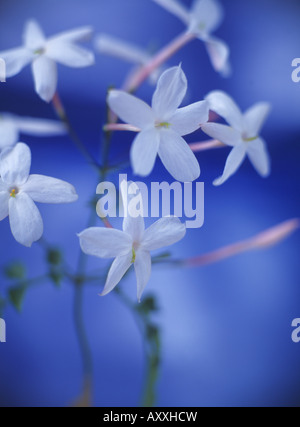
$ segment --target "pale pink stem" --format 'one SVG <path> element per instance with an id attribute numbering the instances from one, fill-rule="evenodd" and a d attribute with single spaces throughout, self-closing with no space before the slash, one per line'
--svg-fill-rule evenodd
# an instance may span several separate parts
<path id="1" fill-rule="evenodd" d="M 109 123 L 103 127 L 103 130 L 106 132 L 119 131 L 125 131 L 138 132 L 142 131 L 140 129 L 131 125 L 127 124 Z"/>
<path id="2" fill-rule="evenodd" d="M 169 59 L 179 50 L 195 38 L 196 36 L 193 34 L 185 32 L 179 36 L 175 39 L 169 44 L 157 53 L 147 64 L 136 71 L 127 82 L 123 89 L 128 92 L 134 92 L 152 73 Z"/>
<path id="3" fill-rule="evenodd" d="M 292 219 L 267 230 L 259 234 L 252 238 L 225 247 L 210 253 L 183 261 L 183 265 L 190 267 L 195 267 L 202 266 L 218 262 L 227 258 L 249 251 L 259 249 L 264 249 L 272 246 L 280 242 L 285 239 L 295 231 L 300 228 L 300 219 Z"/>
<path id="4" fill-rule="evenodd" d="M 221 142 L 217 140 L 209 140 L 211 141 L 206 141 L 194 143 L 190 143 L 189 145 L 193 152 L 205 151 L 207 150 L 225 147 L 226 145 Z"/>

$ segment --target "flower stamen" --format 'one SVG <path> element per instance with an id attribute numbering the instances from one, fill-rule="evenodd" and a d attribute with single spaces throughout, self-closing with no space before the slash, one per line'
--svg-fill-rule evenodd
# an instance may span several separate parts
<path id="1" fill-rule="evenodd" d="M 244 137 L 243 140 L 246 142 L 251 142 L 259 138 L 256 136 L 254 137 L 248 138 Z"/>
<path id="2" fill-rule="evenodd" d="M 170 128 L 171 124 L 167 122 L 159 122 L 155 124 L 156 128 L 166 128 L 166 129 Z"/>
<path id="3" fill-rule="evenodd" d="M 136 253 L 134 247 L 132 247 L 132 258 L 131 263 L 134 264 L 136 260 Z"/>
<path id="4" fill-rule="evenodd" d="M 15 198 L 17 193 L 18 193 L 18 190 L 14 188 L 13 188 L 10 193 L 10 197 L 11 197 Z"/>

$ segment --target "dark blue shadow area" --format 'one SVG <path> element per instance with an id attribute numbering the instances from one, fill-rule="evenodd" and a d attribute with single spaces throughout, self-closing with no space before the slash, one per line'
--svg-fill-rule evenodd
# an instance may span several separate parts
<path id="1" fill-rule="evenodd" d="M 163 340 L 161 376 L 158 385 L 158 406 L 298 406 L 300 402 L 300 346 L 291 341 L 292 320 L 300 316 L 299 257 L 299 233 L 268 251 L 251 252 L 203 269 L 185 269 L 155 266 L 145 294 L 157 294 L 160 308 L 156 321 L 161 325 Z M 300 56 L 300 3 L 296 0 L 232 0 L 224 3 L 226 18 L 216 35 L 228 42 L 231 49 L 233 76 L 225 80 L 213 71 L 203 45 L 199 40 L 193 42 L 168 62 L 171 66 L 181 62 L 189 81 L 188 103 L 197 101 L 214 89 L 226 90 L 244 110 L 259 101 L 271 101 L 273 109 L 263 131 L 272 157 L 272 176 L 261 180 L 247 160 L 238 173 L 220 188 L 212 187 L 212 181 L 222 172 L 228 152 L 226 148 L 197 155 L 202 169 L 201 180 L 205 182 L 205 223 L 202 229 L 188 230 L 186 238 L 170 249 L 175 258 L 195 256 L 251 236 L 282 221 L 299 216 L 300 112 L 300 84 L 292 83 L 292 59 Z M 73 287 L 67 280 L 59 289 L 46 281 L 28 290 L 21 315 L 9 306 L 4 315 L 7 325 L 7 344 L 0 343 L 0 406 L 64 406 L 72 403 L 81 391 L 82 367 L 73 321 Z M 20 45 L 23 25 L 28 18 L 35 17 L 49 35 L 78 26 L 92 24 L 97 32 L 105 32 L 145 46 L 163 46 L 184 29 L 182 23 L 149 0 L 77 0 L 27 0 L 25 8 L 21 0 L 1 0 L 0 51 Z M 143 343 L 135 319 L 114 293 L 100 299 L 103 282 L 86 287 L 84 295 L 84 319 L 93 356 L 95 374 L 94 401 L 95 406 L 137 406 L 140 401 L 145 368 Z M 80 251 L 76 234 L 86 228 L 89 212 L 88 202 L 95 193 L 98 178 L 67 137 L 39 139 L 28 137 L 21 138 L 32 148 L 32 172 L 64 179 L 76 186 L 80 201 L 69 205 L 39 205 L 44 221 L 44 239 L 62 248 L 68 264 L 75 269 Z M 105 120 L 105 98 L 109 85 L 120 86 L 130 67 L 119 60 L 98 55 L 95 67 L 79 70 L 59 67 L 59 90 L 72 123 L 92 154 L 101 162 L 101 130 Z M 42 102 L 34 92 L 30 67 L 0 86 L 0 110 L 30 116 L 56 118 L 52 107 Z M 26 263 L 29 278 L 43 274 L 45 267 L 44 253 L 39 243 L 28 249 L 17 244 L 12 237 L 7 219 L 0 223 L 1 245 L 1 266 L 17 259 Z M 133 135 L 118 133 L 113 136 L 110 159 L 114 163 L 127 162 Z M 120 285 L 133 301 L 136 297 L 136 279 L 131 273 Z M 153 172 L 144 182 L 172 180 L 158 161 Z M 88 269 L 92 271 L 109 265 L 108 261 L 88 258 Z M 149 103 L 154 88 L 146 83 L 137 93 Z M 0 295 L 5 295 L 10 283 L 1 275 Z M 207 138 L 199 131 L 187 138 L 190 143 Z M 128 167 L 128 179 L 135 178 Z"/>

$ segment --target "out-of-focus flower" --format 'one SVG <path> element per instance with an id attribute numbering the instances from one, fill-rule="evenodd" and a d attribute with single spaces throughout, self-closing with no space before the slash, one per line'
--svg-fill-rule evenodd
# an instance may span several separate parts
<path id="1" fill-rule="evenodd" d="M 132 201 L 133 195 L 128 195 L 126 187 L 126 193 L 123 185 L 121 185 L 122 197 L 129 202 L 123 222 L 123 231 L 110 228 L 91 227 L 79 234 L 80 244 L 84 253 L 101 258 L 115 258 L 109 271 L 105 286 L 101 296 L 105 295 L 112 291 L 121 280 L 132 264 L 134 265 L 137 282 L 137 297 L 139 301 L 151 275 L 151 258 L 150 251 L 160 249 L 164 247 L 172 245 L 182 239 L 186 233 L 186 227 L 177 217 L 165 217 L 157 221 L 145 230 L 144 219 L 141 214 L 133 216 L 130 207 L 130 198 Z M 137 197 L 139 190 L 135 183 L 130 183 L 129 191 Z"/>
<path id="2" fill-rule="evenodd" d="M 212 34 L 220 25 L 223 19 L 223 9 L 220 3 L 216 0 L 195 0 L 190 10 L 189 10 L 180 2 L 176 0 L 153 0 L 183 21 L 186 25 L 189 32 L 193 34 L 204 42 L 211 60 L 213 66 L 216 71 L 220 72 L 226 76 L 230 73 L 229 54 L 229 49 L 227 44 L 212 35 Z"/>
<path id="3" fill-rule="evenodd" d="M 89 27 L 84 27 L 64 32 L 47 39 L 38 23 L 33 20 L 31 20 L 26 23 L 24 35 L 24 44 L 22 47 L 0 52 L 0 57 L 3 58 L 6 64 L 6 77 L 11 77 L 16 75 L 27 65 L 31 63 L 35 84 L 35 90 L 42 99 L 47 102 L 51 101 L 55 93 L 57 85 L 57 63 L 76 68 L 89 66 L 94 64 L 94 57 L 93 53 L 77 45 L 77 42 L 82 42 L 89 38 L 92 34 L 92 29 Z"/>
<path id="4" fill-rule="evenodd" d="M 4 149 L 0 156 L 0 221 L 9 216 L 11 230 L 14 237 L 19 243 L 25 246 L 30 247 L 32 243 L 40 239 L 43 233 L 43 222 L 39 211 L 34 202 L 57 204 L 68 203 L 76 201 L 78 197 L 73 186 L 66 182 L 50 177 L 39 175 L 29 175 L 31 164 L 31 153 L 29 147 L 23 143 L 18 143 L 15 147 Z"/>
<path id="5" fill-rule="evenodd" d="M 123 60 L 138 66 L 143 66 L 149 63 L 152 59 L 152 55 L 146 50 L 141 49 L 137 46 L 106 34 L 99 34 L 95 39 L 95 48 L 99 53 L 109 55 Z M 163 71 L 162 68 L 158 68 L 149 76 L 150 84 L 156 84 L 159 77 Z"/>
<path id="6" fill-rule="evenodd" d="M 227 145 L 234 147 L 227 160 L 223 176 L 213 182 L 217 186 L 222 184 L 238 170 L 247 155 L 255 168 L 262 177 L 267 177 L 270 173 L 270 159 L 265 142 L 259 135 L 263 125 L 270 111 L 271 106 L 267 103 L 257 103 L 243 114 L 232 98 L 225 93 L 220 91 L 213 91 L 206 98 L 209 104 L 210 109 L 215 112 L 226 120 L 230 126 L 213 123 L 208 123 L 202 126 L 202 130 L 211 137 Z"/>
<path id="7" fill-rule="evenodd" d="M 209 109 L 207 101 L 201 101 L 183 108 L 179 108 L 187 91 L 187 80 L 182 68 L 177 66 L 169 69 L 163 73 L 158 82 L 157 87 L 152 99 L 152 108 L 141 100 L 123 91 L 113 90 L 109 92 L 108 103 L 113 112 L 119 116 L 123 121 L 142 130 L 134 140 L 131 151 L 131 161 L 135 174 L 146 176 L 150 174 L 154 166 L 157 154 L 168 171 L 176 180 L 184 182 L 192 182 L 200 176 L 200 167 L 194 154 L 182 136 L 190 134 L 199 129 L 201 125 L 207 122 Z"/>
<path id="8" fill-rule="evenodd" d="M 67 132 L 66 128 L 61 122 L 45 119 L 18 116 L 10 113 L 0 113 L 0 150 L 4 149 L 3 148 L 15 145 L 20 139 L 19 138 L 20 134 L 26 134 L 39 137 L 46 136 L 54 136 L 63 134 Z"/>

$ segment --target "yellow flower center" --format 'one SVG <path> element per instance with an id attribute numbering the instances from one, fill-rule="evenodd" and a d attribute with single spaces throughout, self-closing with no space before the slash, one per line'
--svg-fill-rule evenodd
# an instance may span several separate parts
<path id="1" fill-rule="evenodd" d="M 251 137 L 251 138 L 244 137 L 243 140 L 246 142 L 251 142 L 257 139 L 258 138 L 256 135 L 255 137 Z"/>
<path id="2" fill-rule="evenodd" d="M 170 123 L 166 122 L 158 122 L 156 125 L 157 128 L 164 128 L 168 129 L 171 125 Z"/>
<path id="3" fill-rule="evenodd" d="M 134 247 L 132 247 L 132 258 L 131 262 L 132 264 L 135 263 L 136 257 L 136 253 Z"/>
<path id="4" fill-rule="evenodd" d="M 13 188 L 10 193 L 10 197 L 11 197 L 15 198 L 17 193 L 19 192 L 14 188 Z"/>

